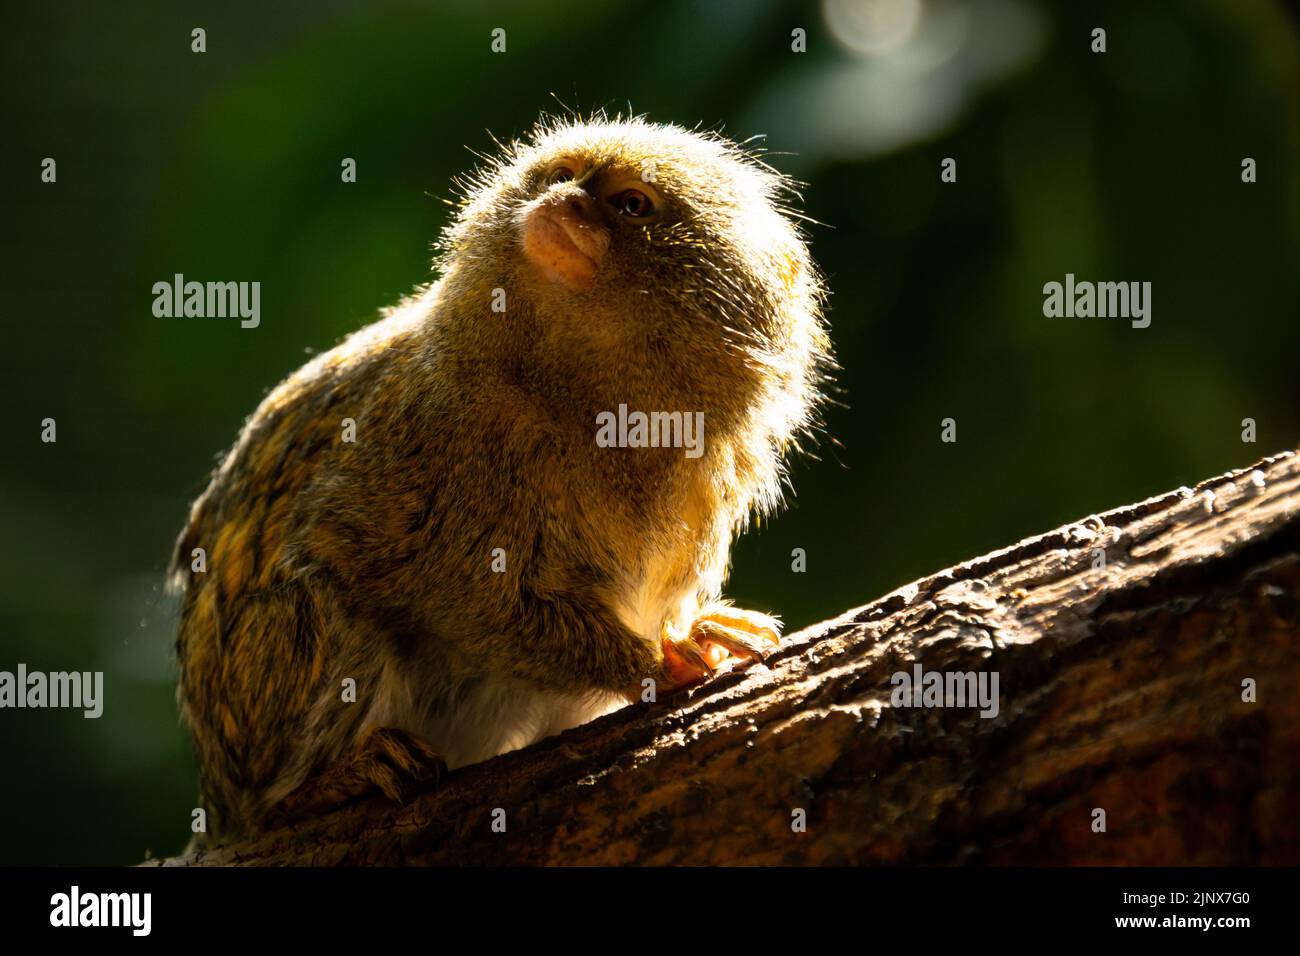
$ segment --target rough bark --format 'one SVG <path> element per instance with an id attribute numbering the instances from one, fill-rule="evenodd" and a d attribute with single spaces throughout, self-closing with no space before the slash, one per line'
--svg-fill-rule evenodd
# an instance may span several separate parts
<path id="1" fill-rule="evenodd" d="M 946 570 L 790 638 L 768 662 L 652 704 L 634 706 L 518 752 L 461 770 L 402 808 L 377 798 L 250 842 L 168 860 L 166 864 L 878 864 L 882 863 L 1181 864 L 1300 864 L 1300 457 L 1286 452 L 1246 469 L 1087 519 Z M 926 671 L 980 671 L 999 675 L 1000 711 L 988 719 L 975 708 L 894 707 L 891 676 L 921 663 Z M 1245 680 L 1257 682 L 1257 703 L 1242 700 Z M 506 833 L 493 832 L 494 809 L 505 812 Z M 1094 831 L 1095 808 L 1106 811 L 1106 832 Z M 806 812 L 806 832 L 792 829 L 797 809 Z"/>

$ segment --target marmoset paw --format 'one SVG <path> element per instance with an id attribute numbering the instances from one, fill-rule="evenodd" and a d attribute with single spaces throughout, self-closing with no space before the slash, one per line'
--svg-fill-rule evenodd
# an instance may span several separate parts
<path id="1" fill-rule="evenodd" d="M 780 644 L 780 621 L 766 614 L 739 609 L 719 603 L 707 606 L 696 619 L 685 637 L 664 636 L 664 669 L 672 688 L 695 682 L 730 670 L 738 663 L 763 659 Z"/>
<path id="2" fill-rule="evenodd" d="M 371 732 L 358 750 L 355 759 L 355 770 L 388 798 L 403 804 L 427 783 L 435 782 L 448 772 L 445 763 L 438 753 L 419 737 L 396 728 L 377 728 Z"/>
<path id="3" fill-rule="evenodd" d="M 283 825 L 294 820 L 320 815 L 378 791 L 388 798 L 404 804 L 418 791 L 441 778 L 447 771 L 445 762 L 428 744 L 414 735 L 396 728 L 378 728 L 373 730 L 350 755 L 301 785 L 272 810 L 268 817 L 268 825 Z"/>

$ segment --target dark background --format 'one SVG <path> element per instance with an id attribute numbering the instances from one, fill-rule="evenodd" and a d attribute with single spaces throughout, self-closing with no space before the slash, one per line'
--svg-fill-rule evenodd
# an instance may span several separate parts
<path id="1" fill-rule="evenodd" d="M 95 722 L 72 711 L 0 710 L 0 863 L 128 863 L 183 847 L 195 798 L 193 761 L 173 701 L 173 603 L 161 593 L 162 570 L 189 503 L 260 398 L 280 378 L 428 278 L 429 244 L 446 218 L 449 182 L 497 137 L 521 134 L 545 108 L 631 108 L 656 120 L 721 128 L 737 139 L 764 132 L 775 165 L 805 180 L 814 254 L 828 275 L 842 394 L 817 458 L 796 463 L 790 509 L 736 545 L 731 593 L 743 605 L 780 611 L 795 628 L 835 614 L 935 570 L 1075 519 L 1237 467 L 1300 442 L 1296 273 L 1300 262 L 1300 53 L 1294 11 L 1273 2 L 918 2 L 416 3 L 9 4 L 3 36 L 3 347 L 0 351 L 0 670 L 104 670 L 106 713 Z M 179 272 L 190 278 L 262 282 L 262 326 L 244 331 L 235 319 L 155 319 L 151 286 Z M 1044 318 L 1042 286 L 1070 272 L 1080 279 L 1153 282 L 1153 324 L 1139 331 L 1121 319 Z M 958 183 L 940 184 L 939 161 L 958 159 Z M 940 419 L 957 419 L 958 443 L 940 443 Z M 1089 52 L 1094 26 L 1108 29 L 1108 53 Z M 357 159 L 358 183 L 340 183 L 341 158 Z M 807 548 L 808 573 L 790 572 L 791 548 Z M 42 418 L 58 420 L 58 444 L 40 442 Z M 40 161 L 57 159 L 58 183 L 40 183 Z M 207 53 L 189 52 L 193 27 L 207 29 Z M 492 28 L 507 29 L 507 53 L 489 51 Z M 792 28 L 807 30 L 808 53 L 790 52 Z M 1242 184 L 1239 164 L 1255 157 L 1259 182 Z M 1257 421 L 1257 443 L 1242 443 L 1245 417 Z"/>

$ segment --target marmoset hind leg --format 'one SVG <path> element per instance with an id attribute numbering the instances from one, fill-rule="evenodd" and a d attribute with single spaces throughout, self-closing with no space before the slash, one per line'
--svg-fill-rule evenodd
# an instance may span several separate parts
<path id="1" fill-rule="evenodd" d="M 210 820 L 206 842 L 230 839 L 305 815 L 316 814 L 374 790 L 402 800 L 415 788 L 437 778 L 442 766 L 430 747 L 399 728 L 378 728 L 370 720 L 378 702 L 382 668 L 378 634 L 358 640 L 366 625 L 352 618 L 326 588 L 304 579 L 223 602 L 218 612 L 215 596 L 220 580 L 199 581 L 187 595 L 178 647 L 182 711 L 193 730 L 202 772 L 201 793 Z M 356 694 L 345 694 L 345 680 L 350 679 Z"/>

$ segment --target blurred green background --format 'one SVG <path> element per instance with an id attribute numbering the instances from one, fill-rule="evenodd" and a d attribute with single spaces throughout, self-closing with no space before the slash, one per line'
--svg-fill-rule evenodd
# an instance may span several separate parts
<path id="1" fill-rule="evenodd" d="M 107 706 L 99 721 L 71 711 L 0 711 L 0 863 L 129 863 L 182 849 L 195 796 L 193 760 L 172 697 L 174 605 L 161 593 L 162 570 L 189 503 L 260 397 L 280 378 L 428 277 L 429 243 L 445 220 L 449 180 L 498 137 L 522 133 L 544 108 L 631 108 L 656 120 L 723 128 L 737 139 L 763 132 L 777 166 L 805 180 L 814 255 L 828 274 L 843 407 L 832 408 L 818 458 L 797 462 L 790 510 L 736 546 L 731 594 L 742 604 L 781 611 L 793 627 L 821 620 L 927 573 L 1069 521 L 1240 466 L 1299 441 L 1300 52 L 1295 8 L 1264 0 L 1171 3 L 894 0 L 675 2 L 333 3 L 10 4 L 4 39 L 3 454 L 0 470 L 0 669 L 104 670 Z M 234 319 L 155 319 L 151 286 L 179 271 L 192 278 L 262 282 L 262 326 L 244 331 Z M 1153 324 L 1141 331 L 1118 319 L 1044 319 L 1042 286 L 1070 272 L 1082 279 L 1153 282 Z M 957 419 L 958 443 L 939 442 L 941 418 Z M 340 183 L 341 158 L 357 159 L 358 183 Z M 958 183 L 940 184 L 939 164 L 957 158 Z M 808 549 L 808 573 L 790 572 L 793 547 Z M 58 420 L 57 444 L 39 441 L 42 418 Z M 57 159 L 58 183 L 40 183 L 40 161 Z M 191 28 L 207 29 L 207 53 L 190 52 Z M 1241 182 L 1242 157 L 1258 161 L 1258 183 Z M 1107 53 L 1089 51 L 1095 26 L 1107 29 Z M 507 30 L 507 52 L 489 51 L 494 27 Z M 807 53 L 791 52 L 792 29 L 807 30 Z M 1245 417 L 1257 420 L 1257 444 L 1242 443 Z"/>

